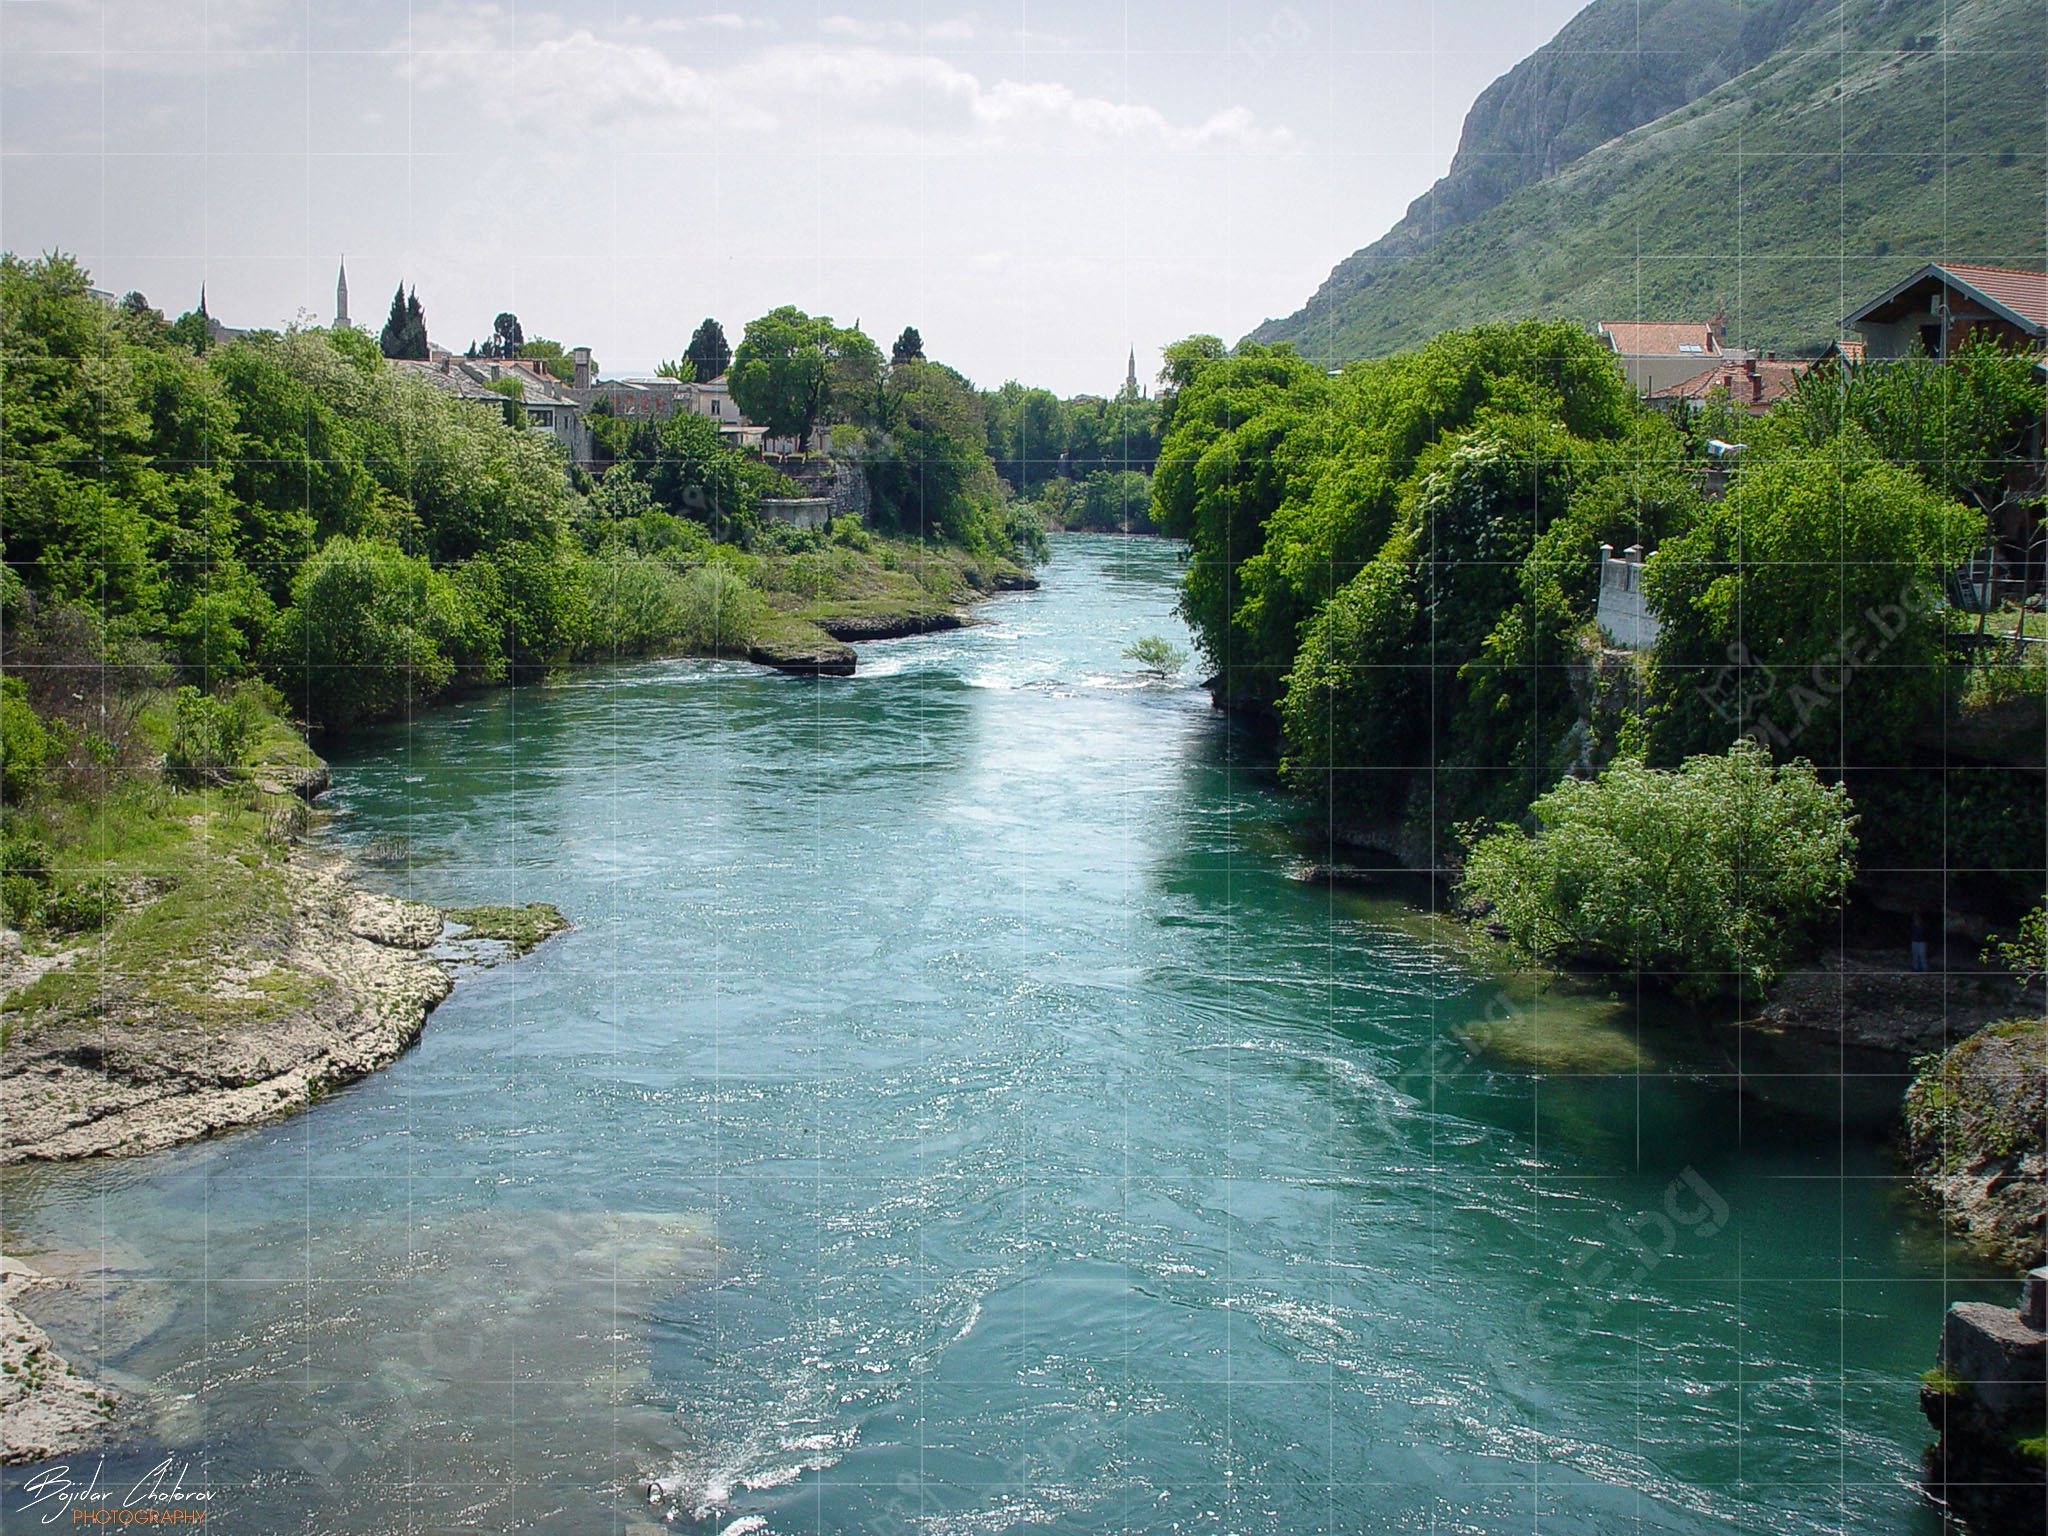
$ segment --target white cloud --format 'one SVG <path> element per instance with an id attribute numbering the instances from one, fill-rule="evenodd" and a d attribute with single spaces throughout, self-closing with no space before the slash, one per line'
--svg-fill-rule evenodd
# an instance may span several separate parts
<path id="1" fill-rule="evenodd" d="M 987 141 L 1067 135 L 1180 149 L 1222 146 L 1273 151 L 1293 144 L 1287 129 L 1265 127 L 1243 106 L 1229 107 L 1193 125 L 1175 123 L 1154 107 L 1086 95 L 1061 82 L 1001 80 L 992 83 L 932 53 L 859 41 L 772 45 L 731 63 L 702 67 L 683 61 L 651 42 L 608 35 L 521 10 L 514 45 L 502 5 L 485 3 L 425 13 L 393 49 L 402 72 L 418 90 L 469 93 L 475 109 L 502 121 L 528 123 L 555 138 L 637 119 L 760 137 L 806 125 L 824 125 L 839 148 L 940 149 Z M 839 16 L 820 23 L 834 37 L 868 38 L 882 29 Z M 972 26 L 964 21 L 939 23 L 939 29 Z"/>

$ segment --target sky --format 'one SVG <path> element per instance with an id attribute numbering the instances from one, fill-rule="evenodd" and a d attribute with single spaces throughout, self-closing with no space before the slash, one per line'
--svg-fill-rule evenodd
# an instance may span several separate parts
<path id="1" fill-rule="evenodd" d="M 988 388 L 1011 378 L 1069 393 L 1114 391 L 1132 348 L 1148 381 L 1167 342 L 1202 331 L 1231 338 L 1300 306 L 1342 257 L 1380 235 L 1448 166 L 1465 112 L 1484 86 L 1557 32 L 1581 0 L 1147 0 L 998 4 L 525 3 L 521 1 L 0 0 L 0 246 L 25 255 L 58 248 L 81 258 L 104 290 L 140 290 L 171 316 L 191 307 L 204 282 L 211 314 L 233 326 L 327 323 L 344 254 L 354 321 L 380 327 L 396 284 L 417 288 L 434 342 L 460 350 L 511 309 L 528 334 L 591 347 L 607 375 L 640 373 L 681 352 L 698 319 L 715 315 L 736 344 L 746 321 L 784 303 L 860 325 L 885 346 L 906 323 L 919 327 L 929 352 Z"/>

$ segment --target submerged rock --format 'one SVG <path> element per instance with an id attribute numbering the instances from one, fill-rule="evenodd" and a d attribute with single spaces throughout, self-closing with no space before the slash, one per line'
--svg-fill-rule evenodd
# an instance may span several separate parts
<path id="1" fill-rule="evenodd" d="M 0 1256 L 0 1461 L 10 1465 L 35 1462 L 72 1454 L 99 1441 L 120 1404 L 114 1393 L 79 1374 L 59 1353 L 42 1329 L 16 1310 L 13 1303 L 23 1292 L 43 1282 L 41 1274 L 18 1259 Z"/>

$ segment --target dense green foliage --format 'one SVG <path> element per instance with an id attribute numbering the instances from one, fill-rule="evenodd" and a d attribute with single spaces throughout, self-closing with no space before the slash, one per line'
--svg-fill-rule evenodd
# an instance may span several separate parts
<path id="1" fill-rule="evenodd" d="M 181 715 L 200 723 L 206 696 L 255 675 L 274 682 L 299 717 L 332 729 L 404 713 L 456 684 L 519 681 L 576 659 L 674 647 L 732 653 L 765 613 L 740 547 L 773 537 L 757 515 L 761 497 L 805 494 L 758 455 L 736 448 L 707 417 L 593 418 L 597 479 L 571 466 L 553 436 L 435 388 L 416 372 L 388 365 L 377 342 L 356 330 L 259 333 L 220 346 L 191 346 L 142 299 L 106 305 L 69 257 L 0 261 L 0 503 L 10 605 L 85 616 L 101 652 L 133 642 L 165 654 L 202 693 Z M 874 488 L 882 525 L 1003 559 L 1044 544 L 1037 524 L 1012 518 L 986 450 L 980 396 L 951 369 L 920 361 L 887 368 L 866 336 L 784 309 L 749 328 L 753 364 L 770 382 L 822 360 L 824 395 L 805 427 L 847 423 Z M 14 689 L 0 714 L 9 795 L 33 782 L 49 749 L 36 710 Z M 568 367 L 557 344 L 524 335 L 508 312 L 491 343 Z M 401 291 L 392 313 L 405 352 L 418 301 Z"/>
<path id="2" fill-rule="evenodd" d="M 1595 781 L 1567 779 L 1534 802 L 1535 834 L 1506 829 L 1475 841 L 1466 869 L 1466 891 L 1491 906 L 1490 916 L 1526 958 L 1585 962 L 1665 978 L 1683 993 L 1702 998 L 1768 989 L 1810 924 L 1839 899 L 1853 870 L 1856 841 L 1845 790 L 1822 784 L 1807 763 L 1774 766 L 1765 747 L 1744 740 L 1722 755 L 1694 757 L 1675 772 L 1645 767 L 1638 759 L 1618 759 Z"/>
<path id="3" fill-rule="evenodd" d="M 721 441 L 713 423 L 684 416 L 653 429 L 661 440 L 632 477 L 578 496 L 558 445 L 384 365 L 375 344 L 356 331 L 260 334 L 194 355 L 145 304 L 109 307 L 89 294 L 86 273 L 61 255 L 29 263 L 10 256 L 0 266 L 0 338 L 10 361 L 0 384 L 0 504 L 9 577 L 33 603 L 99 615 L 109 643 L 138 639 L 159 643 L 194 681 L 212 689 L 258 672 L 279 684 L 294 712 L 334 728 L 403 712 L 457 682 L 517 679 L 582 655 L 681 643 L 690 630 L 685 578 L 712 553 L 711 524 L 744 533 L 749 500 L 780 477 Z M 15 696 L 7 716 L 12 779 L 33 773 L 35 715 Z M 746 604 L 718 602 L 718 611 L 745 614 Z M 707 626 L 729 645 L 730 622 Z"/>
<path id="4" fill-rule="evenodd" d="M 1916 729 L 1940 718 L 1947 682 L 1943 578 L 1984 544 L 1984 516 L 1946 499 L 1909 472 L 1886 462 L 1854 431 L 1813 449 L 1776 442 L 1743 470 L 1724 499 L 1711 503 L 1683 535 L 1660 548 L 1644 575 L 1644 591 L 1664 622 L 1651 689 L 1652 749 L 1665 760 L 1724 745 L 1738 732 L 1751 732 L 1790 752 L 1835 765 L 1897 761 Z"/>
<path id="5" fill-rule="evenodd" d="M 1681 468 L 1687 446 L 1667 421 L 1642 414 L 1620 372 L 1594 339 L 1575 326 L 1531 324 L 1444 335 L 1419 352 L 1326 375 L 1285 348 L 1188 346 L 1169 362 L 1182 376 L 1154 484 L 1154 518 L 1193 546 L 1183 605 L 1228 703 L 1281 715 L 1292 780 L 1322 795 L 1344 824 L 1406 822 L 1426 846 L 1448 847 L 1454 825 L 1480 815 L 1514 815 L 1563 770 L 1575 717 L 1566 670 L 1597 595 L 1594 564 L 1599 543 L 1648 543 L 1690 522 L 1699 499 Z"/>
<path id="6" fill-rule="evenodd" d="M 986 449 L 982 398 L 962 376 L 944 365 L 925 361 L 906 361 L 889 366 L 867 425 L 863 457 L 874 500 L 874 520 L 883 528 L 990 552 L 1006 552 L 1011 541 L 1004 518 L 1002 490 Z"/>
<path id="7" fill-rule="evenodd" d="M 1082 482 L 1099 473 L 1151 473 L 1159 455 L 1162 403 L 1123 391 L 1113 399 L 1085 395 L 1064 401 L 1048 390 L 1028 388 L 1013 381 L 984 395 L 988 452 L 1002 478 L 1021 497 L 1034 500 L 1046 485 Z"/>
<path id="8" fill-rule="evenodd" d="M 1419 350 L 1328 374 L 1286 349 L 1247 343 L 1231 354 L 1201 337 L 1169 352 L 1168 428 L 1154 485 L 1154 517 L 1191 546 L 1183 603 L 1225 703 L 1278 723 L 1286 778 L 1317 796 L 1331 827 L 1413 858 L 1456 864 L 1468 825 L 1520 821 L 1562 777 L 1594 773 L 1619 753 L 1665 771 L 1750 736 L 1787 761 L 1805 757 L 1869 801 L 1865 843 L 1884 868 L 1966 867 L 2010 885 L 2037 879 L 2043 805 L 1997 769 L 1928 757 L 1947 710 L 1973 696 L 1952 663 L 1944 582 L 1987 538 L 1983 510 L 2025 480 L 2026 431 L 2045 404 L 2030 358 L 1968 350 L 1948 374 L 1926 360 L 1818 372 L 1774 418 L 1731 417 L 1722 406 L 1675 420 L 1639 407 L 1612 358 L 1579 326 L 1533 323 L 1445 334 Z M 1594 626 L 1601 544 L 1652 548 L 1643 587 L 1664 627 L 1659 645 L 1622 662 L 1602 655 Z M 1706 497 L 1708 436 L 1740 436 L 1749 443 L 1720 498 Z"/>
<path id="9" fill-rule="evenodd" d="M 1795 0 L 1744 8 L 1608 0 L 1522 66 L 1472 109 L 1461 166 L 1378 246 L 1347 259 L 1299 314 L 1260 327 L 1255 340 L 1293 342 L 1318 361 L 1381 355 L 1473 321 L 1550 314 L 1579 320 L 1708 318 L 1725 310 L 1733 339 L 1750 346 L 1819 350 L 1847 310 L 1925 261 L 1955 259 L 2040 267 L 2048 116 L 2043 15 L 2037 0 Z"/>
<path id="10" fill-rule="evenodd" d="M 1821 367 L 1804 376 L 1796 392 L 1762 428 L 1769 441 L 1818 449 L 1849 431 L 1859 432 L 1884 459 L 1909 470 L 1935 491 L 1990 515 L 2033 475 L 2044 410 L 2044 391 L 2038 357 L 1975 334 L 1965 340 L 1945 362 L 1922 356 L 1852 367 Z M 1757 434 L 1745 424 L 1743 436 Z"/>
<path id="11" fill-rule="evenodd" d="M 880 349 L 858 329 L 838 327 L 829 317 L 813 317 L 786 305 L 749 324 L 732 360 L 729 385 L 733 400 L 747 418 L 766 427 L 772 435 L 797 438 L 799 449 L 807 448 L 814 428 L 833 419 L 833 411 L 857 412 L 881 382 L 882 368 Z"/>

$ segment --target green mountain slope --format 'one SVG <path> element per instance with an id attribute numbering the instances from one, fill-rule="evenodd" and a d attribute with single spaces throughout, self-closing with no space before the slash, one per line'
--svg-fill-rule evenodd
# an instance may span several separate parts
<path id="1" fill-rule="evenodd" d="M 2048 10 L 2037 0 L 1849 0 L 1840 4 L 1642 3 L 1644 48 L 1635 56 L 1613 45 L 1636 11 L 1632 0 L 1600 0 L 1474 105 L 1453 171 L 1383 240 L 1346 260 L 1302 311 L 1253 332 L 1331 362 L 1386 353 L 1452 327 L 1533 316 L 1668 319 L 1726 316 L 1731 340 L 1754 346 L 1810 351 L 1835 336 L 1838 318 L 1920 262 L 1945 258 L 2040 267 L 2048 247 Z M 1584 138 L 1644 107 L 1699 86 L 1691 100 L 1582 152 Z M 1769 48 L 1755 65 L 1713 84 L 1752 50 Z M 1698 67 L 1685 68 L 1683 41 L 1690 33 Z"/>

